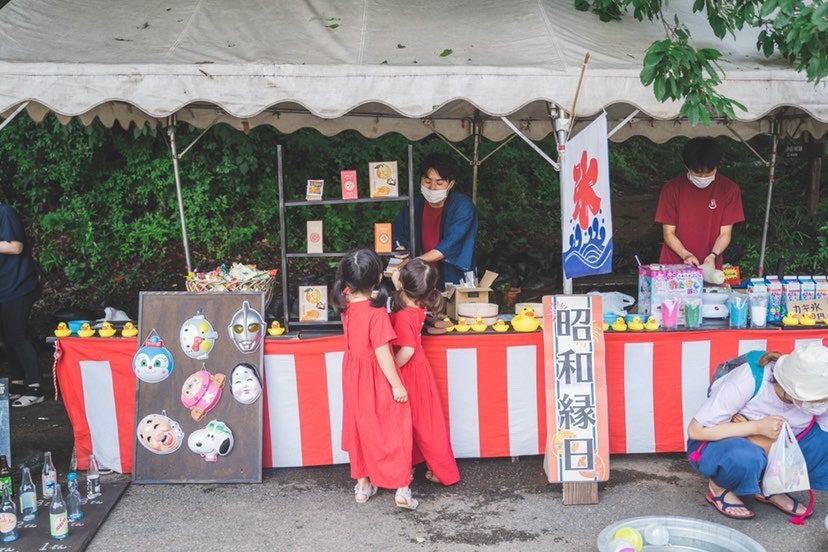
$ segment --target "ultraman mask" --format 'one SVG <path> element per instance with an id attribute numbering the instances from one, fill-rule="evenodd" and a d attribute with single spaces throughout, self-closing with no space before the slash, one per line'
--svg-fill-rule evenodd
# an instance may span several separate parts
<path id="1" fill-rule="evenodd" d="M 243 353 L 252 353 L 256 351 L 264 338 L 265 322 L 259 313 L 255 310 L 251 308 L 249 302 L 244 301 L 241 309 L 235 313 L 228 328 L 229 335 L 239 350 Z"/>

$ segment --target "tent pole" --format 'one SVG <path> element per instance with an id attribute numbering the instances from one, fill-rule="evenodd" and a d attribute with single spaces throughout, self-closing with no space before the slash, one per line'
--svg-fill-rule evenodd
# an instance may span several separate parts
<path id="1" fill-rule="evenodd" d="M 502 115 L 501 119 L 514 133 L 522 139 L 533 149 L 550 164 L 551 164 L 556 171 L 560 171 L 560 164 L 552 159 L 526 136 L 506 117 Z M 567 123 L 570 120 L 566 119 Z"/>
<path id="2" fill-rule="evenodd" d="M 176 133 L 175 120 L 172 116 L 169 120 L 168 133 L 170 140 L 170 146 L 173 165 L 181 227 L 184 250 L 188 273 L 192 272 L 192 267 L 185 218 L 182 192 L 179 169 L 179 158 L 176 146 Z"/>
<path id="3" fill-rule="evenodd" d="M 771 122 L 771 130 L 772 146 L 771 159 L 769 165 L 769 181 L 765 215 L 763 229 L 758 270 L 758 276 L 761 277 L 765 276 L 764 264 L 770 213 L 773 187 L 775 179 L 775 167 L 777 159 L 778 131 L 778 125 L 776 119 Z"/>
<path id="4" fill-rule="evenodd" d="M 21 112 L 28 106 L 29 102 L 27 101 L 22 104 L 8 117 L 0 124 L 0 131 L 8 125 L 11 121 L 15 119 L 17 115 Z"/>
<path id="5" fill-rule="evenodd" d="M 558 105 L 555 120 L 555 126 L 558 143 L 558 165 L 556 168 L 559 173 L 560 205 L 561 227 L 561 240 L 566 234 L 566 224 L 563 210 L 565 202 L 564 192 L 563 177 L 561 171 L 566 153 L 566 144 L 569 133 L 571 119 L 567 118 L 565 110 Z M 573 292 L 573 286 L 572 279 L 567 278 L 565 270 L 562 262 L 562 286 L 564 295 L 571 295 Z"/>
<path id="6" fill-rule="evenodd" d="M 479 154 L 480 132 L 480 125 L 478 121 L 475 121 L 474 126 L 474 144 L 472 164 L 473 176 L 473 183 L 472 200 L 475 207 L 477 203 L 478 179 L 478 170 L 480 165 Z"/>

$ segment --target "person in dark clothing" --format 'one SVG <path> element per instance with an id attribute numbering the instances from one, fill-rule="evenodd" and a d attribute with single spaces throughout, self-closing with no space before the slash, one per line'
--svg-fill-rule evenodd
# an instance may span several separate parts
<path id="1" fill-rule="evenodd" d="M 28 332 L 29 320 L 33 305 L 40 295 L 40 284 L 34 259 L 19 216 L 11 206 L 0 203 L 0 335 L 2 335 L 11 372 L 10 398 L 14 407 L 24 407 L 44 401 L 44 395 L 40 382 L 36 351 Z"/>

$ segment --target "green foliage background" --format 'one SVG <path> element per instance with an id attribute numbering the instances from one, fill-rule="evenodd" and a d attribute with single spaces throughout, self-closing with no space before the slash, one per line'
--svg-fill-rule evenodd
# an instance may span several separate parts
<path id="1" fill-rule="evenodd" d="M 93 307 L 106 300 L 136 311 L 139 290 L 182 289 L 186 270 L 181 240 L 172 165 L 164 132 L 151 129 L 106 129 L 97 122 L 86 129 L 75 121 L 63 127 L 53 116 L 38 125 L 22 115 L 0 133 L 0 200 L 17 207 L 27 226 L 44 276 L 46 309 L 69 305 Z M 210 130 L 181 161 L 183 192 L 193 263 L 204 270 L 235 261 L 254 263 L 266 269 L 280 266 L 276 145 L 283 144 L 287 199 L 303 199 L 307 178 L 326 179 L 325 197 L 339 196 L 339 170 L 357 169 L 361 198 L 367 196 L 367 163 L 380 160 L 399 160 L 401 185 L 407 184 L 406 139 L 395 134 L 371 141 L 353 132 L 326 138 L 311 129 L 284 136 L 268 127 L 255 128 L 246 134 L 222 125 Z M 516 257 L 541 254 L 550 261 L 541 268 L 544 275 L 560 281 L 560 217 L 557 173 L 525 145 L 516 139 L 480 167 L 478 254 L 484 264 L 494 253 Z M 616 252 L 614 270 L 621 274 L 635 274 L 633 254 L 638 253 L 644 262 L 657 260 L 661 229 L 652 222 L 659 189 L 668 178 L 683 171 L 680 158 L 684 138 L 657 145 L 641 138 L 610 146 Z M 789 273 L 828 273 L 828 195 L 824 192 L 817 217 L 807 215 L 808 165 L 804 159 L 779 160 L 765 267 L 772 273 L 781 257 L 786 258 Z M 290 209 L 288 216 L 288 250 L 305 250 L 305 219 L 324 219 L 325 250 L 343 250 L 372 243 L 374 222 L 392 220 L 399 206 L 353 205 Z M 767 170 L 743 145 L 724 138 L 725 160 L 720 170 L 741 184 L 747 223 L 737 226 L 731 253 L 745 252 L 740 264 L 745 276 L 756 273 L 767 186 Z M 440 139 L 427 139 L 414 145 L 415 163 L 432 150 L 453 153 Z M 183 125 L 179 126 L 179 151 L 195 138 L 199 132 Z M 465 165 L 457 187 L 471 195 L 471 168 Z M 326 272 L 325 266 L 297 264 L 297 274 Z M 761 152 L 769 155 L 769 139 L 760 136 L 750 143 Z M 539 145 L 547 151 L 555 151 L 551 137 Z M 483 143 L 481 157 L 496 146 Z M 471 142 L 458 145 L 470 153 Z"/>

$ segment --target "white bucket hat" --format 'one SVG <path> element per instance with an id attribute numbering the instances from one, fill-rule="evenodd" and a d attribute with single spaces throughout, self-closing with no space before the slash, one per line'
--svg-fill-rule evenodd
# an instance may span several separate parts
<path id="1" fill-rule="evenodd" d="M 792 398 L 801 401 L 821 401 L 828 398 L 828 348 L 820 344 L 812 344 L 800 349 L 797 349 L 790 354 L 781 356 L 776 362 L 773 373 L 775 379 Z"/>

